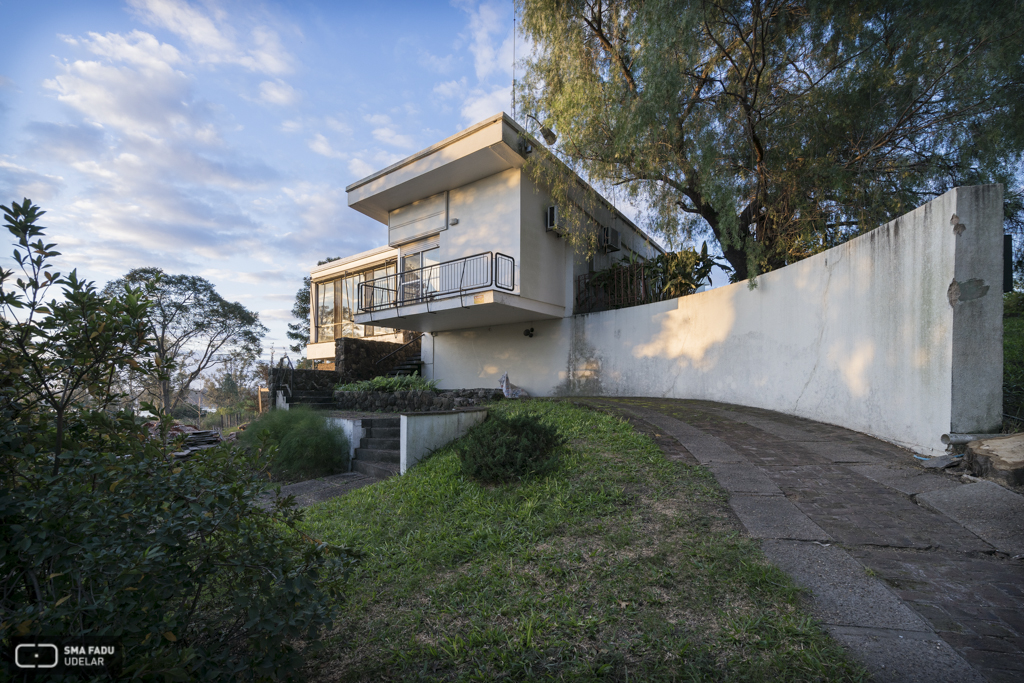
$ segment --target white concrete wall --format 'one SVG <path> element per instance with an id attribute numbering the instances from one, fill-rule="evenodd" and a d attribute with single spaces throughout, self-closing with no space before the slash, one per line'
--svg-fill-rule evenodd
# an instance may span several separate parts
<path id="1" fill-rule="evenodd" d="M 535 396 L 575 394 L 693 398 L 760 407 L 840 425 L 933 455 L 944 451 L 939 437 L 946 432 L 996 432 L 1001 422 L 1002 348 L 1002 186 L 959 187 L 890 223 L 845 244 L 759 278 L 753 290 L 744 282 L 665 302 L 557 320 L 442 333 L 434 337 L 432 374 L 444 388 L 495 386 L 502 372 Z M 523 337 L 522 328 L 534 326 L 534 338 Z"/>
<path id="2" fill-rule="evenodd" d="M 518 270 L 521 263 L 519 231 L 520 219 L 520 172 L 517 168 L 508 170 L 449 191 L 449 219 L 458 219 L 459 223 L 440 234 L 440 261 L 447 261 L 489 251 L 501 252 L 514 258 L 517 267 L 516 280 L 516 294 L 519 287 L 521 278 Z"/>
<path id="3" fill-rule="evenodd" d="M 463 435 L 472 427 L 484 421 L 487 416 L 487 409 L 482 408 L 439 413 L 440 412 L 402 414 L 400 418 L 400 473 L 405 474 L 407 470 L 425 457 Z"/>
<path id="4" fill-rule="evenodd" d="M 548 194 L 540 189 L 525 173 L 521 173 L 521 214 L 520 233 L 522 267 L 518 270 L 523 280 L 520 290 L 523 297 L 560 306 L 566 306 L 565 276 L 564 272 L 567 248 L 565 240 L 545 229 L 546 208 L 552 203 Z"/>
<path id="5" fill-rule="evenodd" d="M 362 419 L 329 417 L 326 418 L 329 425 L 340 429 L 344 433 L 348 443 L 349 470 L 350 472 L 352 467 L 351 463 L 355 458 L 355 450 L 359 447 L 361 440 L 365 435 L 366 430 L 362 425 Z"/>

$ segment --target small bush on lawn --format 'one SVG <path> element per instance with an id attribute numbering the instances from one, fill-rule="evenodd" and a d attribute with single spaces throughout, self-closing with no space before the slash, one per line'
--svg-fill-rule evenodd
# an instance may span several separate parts
<path id="1" fill-rule="evenodd" d="M 368 380 L 336 385 L 336 389 L 340 391 L 366 391 L 389 392 L 413 390 L 432 390 L 436 388 L 439 380 L 427 380 L 416 374 L 409 376 L 387 377 L 381 376 Z"/>
<path id="2" fill-rule="evenodd" d="M 272 410 L 265 413 L 247 427 L 240 438 L 240 442 L 249 447 L 256 447 L 263 433 L 267 431 L 269 440 L 279 446 L 271 464 L 271 471 L 279 477 L 289 480 L 307 479 L 341 473 L 348 471 L 348 459 L 349 445 L 343 432 L 329 424 L 325 416 L 311 409 L 297 407 L 287 410 Z"/>
<path id="3" fill-rule="evenodd" d="M 555 470 L 558 465 L 558 448 L 567 443 L 555 427 L 540 420 L 538 416 L 527 412 L 521 412 L 503 416 L 494 413 L 483 423 L 473 428 L 458 442 L 457 449 L 464 474 L 481 481 L 497 483 L 514 481 Z"/>

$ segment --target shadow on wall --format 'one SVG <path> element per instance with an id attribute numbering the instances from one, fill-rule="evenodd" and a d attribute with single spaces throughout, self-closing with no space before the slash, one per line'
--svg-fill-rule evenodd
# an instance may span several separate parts
<path id="1" fill-rule="evenodd" d="M 884 226 L 840 246 L 759 277 L 755 288 L 739 283 L 669 301 L 574 317 L 571 329 L 566 376 L 554 393 L 677 397 L 712 400 L 776 410 L 845 426 L 928 452 L 941 452 L 940 436 L 959 424 L 981 431 L 999 427 L 1001 408 L 1001 302 L 998 292 L 1002 266 L 1001 187 L 958 188 Z M 956 284 L 971 296 L 951 296 Z"/>

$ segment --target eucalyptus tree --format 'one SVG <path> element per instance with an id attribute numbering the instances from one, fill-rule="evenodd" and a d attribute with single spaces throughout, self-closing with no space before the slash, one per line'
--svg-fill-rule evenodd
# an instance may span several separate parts
<path id="1" fill-rule="evenodd" d="M 157 366 L 169 369 L 157 387 L 144 387 L 151 393 L 155 393 L 165 411 L 171 411 L 188 397 L 191 385 L 205 372 L 231 360 L 256 359 L 262 351 L 261 340 L 268 330 L 259 320 L 259 316 L 239 303 L 227 301 L 217 293 L 212 283 L 202 277 L 190 275 L 166 275 L 159 267 L 134 268 L 122 278 L 108 283 L 103 290 L 106 295 L 115 295 L 127 286 L 149 286 L 152 304 L 147 317 L 148 335 L 154 349 L 153 359 Z"/>
<path id="2" fill-rule="evenodd" d="M 905 212 L 955 185 L 995 182 L 1007 183 L 1007 215 L 1015 229 L 1022 228 L 1021 172 L 1024 130 L 1020 103 L 1024 101 L 1024 15 L 1017 0 L 865 0 L 520 0 L 521 27 L 536 47 L 516 92 L 525 118 L 558 134 L 556 152 L 570 167 L 597 182 L 623 188 L 633 200 L 650 208 L 652 228 L 674 242 L 708 234 L 717 242 L 739 281 L 829 248 Z M 533 162 L 526 167 L 555 186 L 555 198 L 570 199 L 569 174 L 557 172 L 559 165 Z"/>

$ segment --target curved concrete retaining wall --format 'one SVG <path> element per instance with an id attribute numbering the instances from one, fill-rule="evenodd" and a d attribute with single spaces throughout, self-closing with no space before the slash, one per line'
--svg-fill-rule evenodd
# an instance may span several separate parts
<path id="1" fill-rule="evenodd" d="M 847 427 L 929 454 L 944 453 L 941 434 L 999 431 L 1002 410 L 1002 185 L 956 188 L 914 211 L 845 244 L 758 278 L 756 289 L 743 282 L 670 301 L 562 319 L 436 334 L 423 352 L 433 360 L 432 374 L 444 387 L 494 384 L 503 371 L 534 396 L 569 395 L 657 396 L 711 400 L 765 408 Z M 522 328 L 534 326 L 534 338 L 523 337 Z"/>

